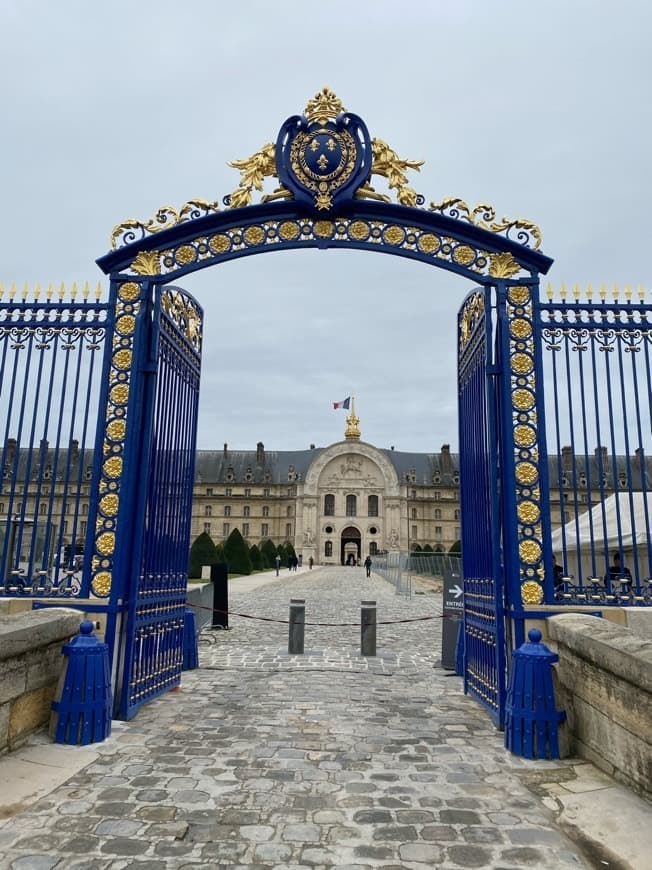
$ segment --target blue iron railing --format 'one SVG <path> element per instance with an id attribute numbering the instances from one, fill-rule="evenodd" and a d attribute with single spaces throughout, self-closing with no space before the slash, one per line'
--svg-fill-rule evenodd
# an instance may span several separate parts
<path id="1" fill-rule="evenodd" d="M 60 597 L 85 596 L 88 592 L 89 565 L 92 549 L 86 543 L 94 510 L 93 478 L 95 431 L 104 354 L 113 329 L 108 303 L 101 301 L 101 287 L 91 295 L 87 285 L 78 296 L 74 285 L 67 300 L 63 285 L 56 295 L 50 288 L 42 297 L 39 288 L 17 294 L 13 288 L 0 303 L 0 420 L 2 424 L 0 462 L 0 589 L 3 596 Z"/>
<path id="2" fill-rule="evenodd" d="M 554 576 L 554 600 L 562 604 L 652 605 L 652 466 L 650 456 L 652 445 L 652 370 L 649 362 L 652 343 L 652 312 L 641 291 L 636 302 L 628 290 L 622 299 L 616 290 L 609 301 L 603 289 L 598 302 L 589 289 L 584 300 L 576 287 L 571 300 L 563 289 L 560 301 L 553 301 L 550 290 L 547 301 L 537 304 L 545 383 L 548 450 L 557 454 L 549 462 L 552 533 L 547 555 L 547 572 Z"/>

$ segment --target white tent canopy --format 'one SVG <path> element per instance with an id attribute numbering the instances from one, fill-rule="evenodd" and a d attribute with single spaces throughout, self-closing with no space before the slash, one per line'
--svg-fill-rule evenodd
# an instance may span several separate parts
<path id="1" fill-rule="evenodd" d="M 631 551 L 635 547 L 648 546 L 650 539 L 647 531 L 652 531 L 652 493 L 632 492 L 624 492 L 611 495 L 588 511 L 567 522 L 564 527 L 557 529 L 552 536 L 552 548 L 554 553 L 577 551 L 579 538 L 579 550 L 583 552 L 590 550 L 592 543 L 600 552 L 608 549 L 611 553 L 621 548 Z"/>

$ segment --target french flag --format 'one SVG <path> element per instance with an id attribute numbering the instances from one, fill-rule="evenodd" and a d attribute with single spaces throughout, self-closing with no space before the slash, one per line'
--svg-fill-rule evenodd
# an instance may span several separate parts
<path id="1" fill-rule="evenodd" d="M 333 405 L 334 409 L 350 409 L 350 398 L 352 397 L 347 397 L 346 399 L 340 402 L 334 402 Z"/>

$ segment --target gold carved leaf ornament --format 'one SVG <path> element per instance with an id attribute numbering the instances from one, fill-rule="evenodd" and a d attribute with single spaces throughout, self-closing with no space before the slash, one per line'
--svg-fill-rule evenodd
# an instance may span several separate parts
<path id="1" fill-rule="evenodd" d="M 500 253 L 494 253 L 490 255 L 490 265 L 489 272 L 490 276 L 498 278 L 510 278 L 517 274 L 521 269 L 520 264 L 516 261 L 511 253 L 505 252 Z"/>
<path id="2" fill-rule="evenodd" d="M 241 172 L 239 188 L 230 195 L 230 204 L 232 208 L 242 207 L 251 204 L 253 190 L 263 191 L 263 182 L 266 177 L 277 177 L 275 154 L 275 144 L 267 143 L 257 152 L 248 158 L 232 161 L 227 164 Z"/>
<path id="3" fill-rule="evenodd" d="M 387 143 L 374 137 L 372 145 L 373 160 L 371 170 L 372 175 L 378 175 L 387 178 L 389 188 L 397 190 L 397 198 L 400 203 L 407 206 L 417 206 L 417 193 L 408 184 L 407 170 L 419 171 L 424 161 L 407 160 L 400 157 Z"/>
<path id="4" fill-rule="evenodd" d="M 160 255 L 158 251 L 140 251 L 131 265 L 131 270 L 137 274 L 144 275 L 157 275 L 161 273 L 160 259 Z"/>

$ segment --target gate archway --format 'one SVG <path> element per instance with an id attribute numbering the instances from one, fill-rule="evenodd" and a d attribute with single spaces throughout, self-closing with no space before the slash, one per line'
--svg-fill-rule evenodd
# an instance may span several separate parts
<path id="1" fill-rule="evenodd" d="M 117 335 L 107 361 L 97 451 L 102 460 L 96 471 L 97 503 L 89 523 L 90 587 L 94 595 L 107 598 L 116 621 L 129 601 L 129 624 L 139 623 L 143 635 L 164 633 L 179 616 L 180 597 L 169 570 L 148 573 L 140 554 L 151 547 L 147 508 L 142 499 L 152 475 L 152 462 L 135 465 L 143 451 L 143 431 L 151 454 L 155 430 L 154 376 L 158 365 L 149 334 L 153 311 L 159 311 L 164 287 L 200 269 L 245 256 L 303 247 L 368 250 L 416 260 L 466 277 L 476 288 L 463 304 L 458 321 L 460 381 L 460 415 L 461 485 L 469 493 L 482 492 L 484 511 L 476 513 L 474 496 L 462 503 L 462 538 L 481 542 L 486 558 L 482 564 L 469 562 L 465 568 L 465 601 L 471 624 L 467 623 L 467 689 L 488 706 L 498 724 L 502 722 L 505 646 L 501 629 L 503 607 L 515 621 L 515 641 L 520 638 L 523 603 L 543 600 L 543 579 L 550 567 L 543 545 L 547 514 L 542 400 L 533 322 L 539 275 L 546 272 L 553 261 L 538 250 L 542 238 L 536 225 L 524 220 L 497 219 L 490 205 L 471 208 L 458 198 L 428 203 L 408 183 L 408 171 L 419 169 L 420 162 L 400 158 L 383 140 L 372 138 L 362 118 L 348 111 L 327 87 L 308 102 L 304 112 L 282 123 L 275 145 L 270 142 L 249 158 L 231 164 L 241 172 L 240 186 L 222 203 L 194 199 L 179 209 L 164 207 L 150 220 L 127 220 L 112 231 L 112 250 L 96 262 L 110 277 L 110 301 Z M 174 649 L 165 685 L 159 686 L 152 676 L 159 670 L 158 652 L 145 642 L 137 653 L 131 634 L 123 634 L 124 661 L 120 713 L 127 717 L 146 699 L 179 679 Z M 200 353 L 202 324 L 200 311 L 191 298 L 179 293 L 168 309 L 181 342 Z M 253 194 L 269 176 L 278 179 L 277 190 L 254 205 Z M 374 176 L 384 178 L 397 203 L 370 185 Z M 178 484 L 179 505 L 187 502 L 192 480 Z M 134 691 L 134 673 L 141 688 Z"/>

